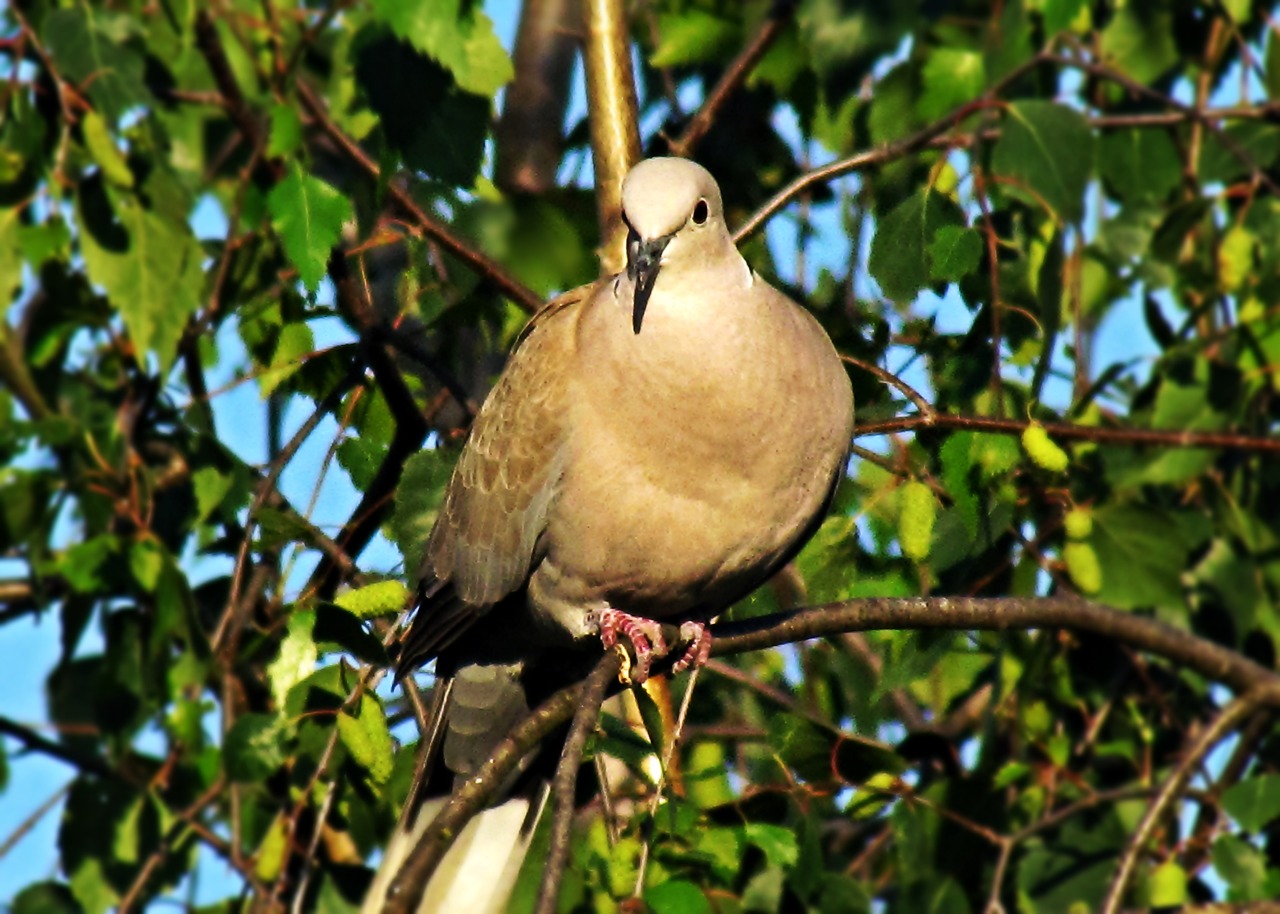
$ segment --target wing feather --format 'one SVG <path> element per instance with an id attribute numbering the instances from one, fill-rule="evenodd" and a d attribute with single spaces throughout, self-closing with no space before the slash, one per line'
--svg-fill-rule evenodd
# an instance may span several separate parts
<path id="1" fill-rule="evenodd" d="M 422 594 L 413 623 L 402 645 L 402 658 L 412 657 L 415 665 L 426 662 L 458 638 L 493 605 L 526 584 L 562 471 L 566 444 L 567 372 L 574 345 L 574 324 L 578 307 L 594 292 L 595 284 L 568 291 L 550 302 L 532 318 L 521 334 L 503 372 L 476 417 L 449 484 L 439 517 L 427 542 Z"/>

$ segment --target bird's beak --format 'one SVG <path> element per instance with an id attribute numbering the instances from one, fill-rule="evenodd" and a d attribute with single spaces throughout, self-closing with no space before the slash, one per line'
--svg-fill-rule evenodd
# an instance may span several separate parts
<path id="1" fill-rule="evenodd" d="M 633 330 L 636 335 L 640 332 L 644 314 L 660 268 L 662 254 L 672 236 L 667 235 L 648 241 L 642 241 L 633 233 L 627 244 L 627 275 L 634 283 L 633 316 Z"/>

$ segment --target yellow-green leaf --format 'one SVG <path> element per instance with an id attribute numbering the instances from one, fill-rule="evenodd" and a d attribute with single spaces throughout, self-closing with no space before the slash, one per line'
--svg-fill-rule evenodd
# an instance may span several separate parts
<path id="1" fill-rule="evenodd" d="M 396 580 L 387 580 L 373 583 L 338 595 L 334 600 L 335 604 L 362 618 L 375 617 L 401 611 L 405 606 L 409 593 L 404 584 Z"/>

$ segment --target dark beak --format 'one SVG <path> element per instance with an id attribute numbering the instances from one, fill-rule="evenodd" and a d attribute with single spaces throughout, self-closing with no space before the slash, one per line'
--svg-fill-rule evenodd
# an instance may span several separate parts
<path id="1" fill-rule="evenodd" d="M 639 334 L 642 325 L 643 317 L 661 265 L 661 255 L 672 236 L 668 235 L 649 241 L 643 241 L 633 232 L 627 242 L 627 276 L 634 281 L 633 320 L 633 332 Z"/>

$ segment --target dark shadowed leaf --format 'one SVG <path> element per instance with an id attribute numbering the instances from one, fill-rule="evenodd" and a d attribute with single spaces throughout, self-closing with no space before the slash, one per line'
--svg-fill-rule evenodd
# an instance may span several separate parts
<path id="1" fill-rule="evenodd" d="M 1083 193 L 1093 165 L 1093 135 L 1084 117 L 1072 109 L 1051 102 L 1028 100 L 1010 104 L 1006 110 L 1002 133 L 993 153 L 992 167 L 996 174 L 1007 181 L 1010 190 L 1024 194 L 1033 202 L 1042 202 L 1062 221 L 1073 223 L 1083 217 Z"/>
<path id="2" fill-rule="evenodd" d="M 963 219 L 958 207 L 949 198 L 926 189 L 917 192 L 902 202 L 882 219 L 872 242 L 868 267 L 886 295 L 896 300 L 907 301 L 934 280 L 930 252 L 937 236 L 944 227 L 963 228 Z"/>

